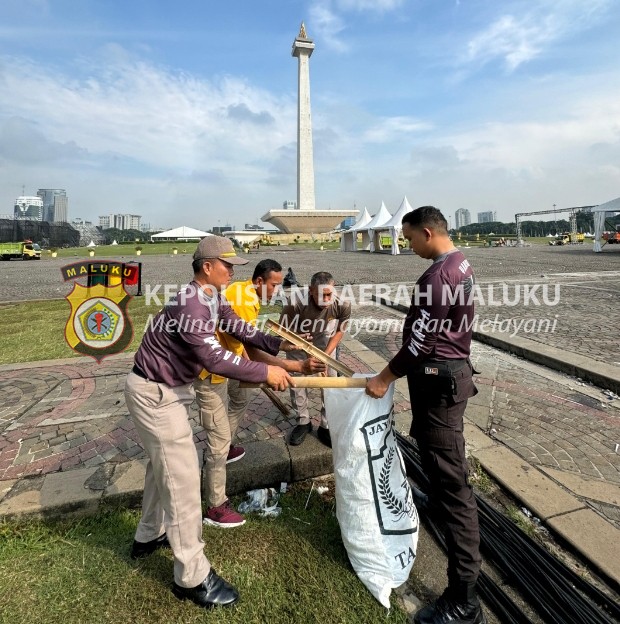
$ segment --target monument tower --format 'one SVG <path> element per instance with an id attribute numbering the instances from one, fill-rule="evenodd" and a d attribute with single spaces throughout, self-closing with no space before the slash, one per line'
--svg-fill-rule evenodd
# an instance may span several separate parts
<path id="1" fill-rule="evenodd" d="M 307 35 L 303 21 L 299 33 L 293 42 L 292 56 L 298 58 L 297 173 L 297 205 L 295 209 L 272 210 L 263 216 L 260 220 L 271 223 L 286 233 L 322 233 L 334 228 L 347 217 L 357 216 L 358 210 L 317 210 L 315 203 L 315 189 L 310 91 L 309 59 L 315 47 L 313 41 Z"/>
<path id="2" fill-rule="evenodd" d="M 298 121 L 297 138 L 297 207 L 301 210 L 312 210 L 316 208 L 315 201 L 312 128 L 310 94 L 309 59 L 315 47 L 313 41 L 307 37 L 303 21 L 299 33 L 294 41 L 291 55 L 298 58 L 298 110 L 297 117 Z"/>

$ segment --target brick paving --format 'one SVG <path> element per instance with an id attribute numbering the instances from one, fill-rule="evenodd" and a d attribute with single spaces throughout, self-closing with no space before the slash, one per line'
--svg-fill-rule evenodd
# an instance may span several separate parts
<path id="1" fill-rule="evenodd" d="M 0 367 L 0 483 L 80 468 L 113 466 L 145 456 L 127 411 L 121 391 L 132 359 L 129 354 L 104 360 L 100 365 L 86 358 L 47 363 Z M 467 414 L 478 426 L 535 467 L 556 469 L 563 473 L 615 487 L 620 486 L 620 456 L 615 446 L 620 443 L 620 402 L 607 395 L 602 390 L 476 342 L 473 352 L 474 365 L 482 372 L 477 378 L 480 394 Z M 560 284 L 561 297 L 552 314 L 559 316 L 555 333 L 524 334 L 534 342 L 553 345 L 609 365 L 610 369 L 620 367 L 618 328 L 620 324 L 620 254 L 611 249 L 597 256 L 586 248 L 539 248 L 523 249 L 471 249 L 467 251 L 482 285 L 492 284 L 494 291 L 506 284 Z M 326 267 L 334 271 L 339 282 L 351 284 L 386 281 L 407 284 L 429 264 L 413 256 L 392 257 L 379 255 L 273 250 L 250 256 L 256 261 L 271 254 L 286 267 L 292 266 L 300 281 L 307 281 L 313 271 Z M 68 261 L 48 260 L 37 263 L 1 263 L 0 268 L 0 300 L 60 297 L 64 294 L 58 268 Z M 241 442 L 286 436 L 296 421 L 283 417 L 264 395 L 258 391 L 238 434 Z M 188 257 L 143 257 L 146 283 L 181 283 L 188 278 Z M 357 326 L 355 340 L 387 361 L 399 349 L 400 335 L 396 325 L 387 332 L 375 330 L 372 323 Z M 403 316 L 379 306 L 355 306 L 355 319 L 398 320 Z M 589 506 L 620 528 L 619 506 L 594 498 L 582 497 Z M 340 358 L 357 372 L 371 372 L 347 339 Z M 518 318 L 544 318 L 548 310 L 520 305 L 502 313 Z M 192 422 L 197 448 L 204 448 L 204 435 L 193 406 Z M 318 424 L 319 391 L 312 391 L 310 405 Z M 409 410 L 408 398 L 396 394 L 396 412 Z M 479 305 L 481 318 L 493 319 L 498 309 Z M 37 281 L 23 286 L 25 270 Z M 241 268 L 236 277 L 243 279 L 251 269 Z"/>

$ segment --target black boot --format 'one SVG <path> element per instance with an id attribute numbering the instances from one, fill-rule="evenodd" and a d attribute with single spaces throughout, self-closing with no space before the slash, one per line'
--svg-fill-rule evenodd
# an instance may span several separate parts
<path id="1" fill-rule="evenodd" d="M 413 621 L 417 624 L 486 624 L 486 619 L 483 613 L 475 591 L 475 582 L 461 582 L 449 586 L 438 600 L 416 613 Z"/>

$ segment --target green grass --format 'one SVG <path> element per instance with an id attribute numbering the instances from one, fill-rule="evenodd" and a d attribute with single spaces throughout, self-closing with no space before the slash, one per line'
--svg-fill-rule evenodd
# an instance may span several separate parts
<path id="1" fill-rule="evenodd" d="M 0 331 L 3 338 L 0 353 L 0 365 L 81 356 L 67 345 L 64 335 L 65 327 L 69 317 L 70 305 L 65 299 L 56 301 L 29 302 L 13 304 L 0 304 Z M 134 337 L 127 351 L 137 350 L 150 315 L 154 315 L 159 311 L 159 307 L 155 305 L 146 306 L 146 297 L 132 297 L 129 306 L 129 313 L 134 331 Z M 273 318 L 277 317 L 281 310 L 281 305 L 261 307 L 261 315 L 269 315 Z"/>
<path id="2" fill-rule="evenodd" d="M 532 521 L 523 514 L 520 509 L 509 503 L 505 508 L 506 515 L 525 533 L 531 538 L 535 538 L 536 534 L 536 529 Z"/>
<path id="3" fill-rule="evenodd" d="M 70 312 L 69 301 L 60 300 L 0 305 L 0 331 L 3 337 L 3 347 L 0 353 L 0 364 L 17 363 L 61 358 L 76 357 L 80 355 L 71 349 L 65 341 L 65 328 Z M 149 314 L 156 314 L 159 308 L 155 306 L 145 306 L 145 297 L 133 297 L 129 305 L 129 313 L 134 329 L 134 336 L 128 350 L 135 351 L 140 343 Z"/>
<path id="4" fill-rule="evenodd" d="M 495 488 L 495 483 L 488 474 L 482 467 L 478 459 L 470 455 L 469 460 L 470 468 L 469 479 L 470 483 L 479 491 L 485 494 L 491 494 Z"/>
<path id="5" fill-rule="evenodd" d="M 173 255 L 173 248 L 176 246 L 178 255 L 185 254 L 193 254 L 196 247 L 196 242 L 190 243 L 159 243 L 155 244 L 147 243 L 140 243 L 141 248 L 141 255 Z M 137 260 L 136 251 L 136 243 L 126 243 L 113 246 L 111 245 L 101 245 L 96 247 L 94 258 L 101 257 L 118 257 L 118 258 L 130 256 Z M 89 247 L 74 247 L 65 249 L 61 248 L 57 250 L 57 257 L 62 258 L 89 258 Z M 42 260 L 51 259 L 51 252 L 48 250 L 42 250 Z"/>
<path id="6" fill-rule="evenodd" d="M 197 242 L 179 243 L 140 243 L 142 256 L 147 255 L 173 255 L 173 249 L 177 247 L 177 255 L 192 255 L 196 247 Z M 102 258 L 116 258 L 129 257 L 133 260 L 140 260 L 136 254 L 136 243 L 123 243 L 114 246 L 110 245 L 99 245 L 94 249 L 95 253 L 93 259 Z M 89 247 L 75 247 L 65 249 L 61 248 L 57 250 L 57 258 L 68 258 L 85 259 L 89 258 Z M 302 238 L 300 243 L 290 243 L 285 245 L 298 249 L 313 250 L 319 250 L 321 245 L 318 241 L 313 242 L 309 239 L 306 243 Z M 322 242 L 325 250 L 340 249 L 340 241 Z M 43 250 L 41 256 L 43 261 L 52 259 L 50 250 Z M 261 250 L 277 249 L 277 245 L 261 245 Z"/>
<path id="7" fill-rule="evenodd" d="M 248 624 L 289 624 L 297 622 L 364 624 L 369 622 L 406 623 L 406 616 L 392 597 L 392 610 L 387 613 L 356 577 L 349 564 L 335 516 L 332 496 L 312 494 L 308 508 L 304 508 L 311 485 L 302 483 L 281 498 L 282 514 L 277 518 L 267 519 L 250 516 L 245 526 L 228 531 L 204 527 L 205 552 L 218 572 L 237 587 L 241 596 L 239 604 L 231 609 L 206 612 L 189 602 L 179 602 L 169 590 L 173 579 L 173 560 L 169 550 L 161 550 L 137 563 L 127 555 L 140 514 L 134 511 L 115 510 L 75 522 L 0 523 L 0 621 L 54 624 L 129 622 L 133 624 L 213 622 Z"/>

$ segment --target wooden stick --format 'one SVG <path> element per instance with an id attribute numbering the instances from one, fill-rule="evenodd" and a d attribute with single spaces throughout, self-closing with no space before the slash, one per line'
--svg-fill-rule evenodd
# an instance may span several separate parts
<path id="1" fill-rule="evenodd" d="M 300 377 L 292 377 L 294 387 L 301 388 L 365 388 L 367 380 L 365 377 L 350 378 L 342 377 L 328 377 L 302 376 Z M 269 387 L 265 384 L 256 384 L 241 382 L 240 387 L 244 388 Z"/>
<path id="2" fill-rule="evenodd" d="M 289 416 L 290 410 L 289 408 L 269 386 L 265 385 L 261 387 L 262 392 L 265 394 L 281 413 L 285 416 Z M 243 348 L 242 355 L 245 359 L 250 360 L 249 356 L 245 348 Z"/>
<path id="3" fill-rule="evenodd" d="M 269 386 L 261 388 L 263 392 L 271 401 L 276 407 L 284 416 L 288 416 L 290 412 L 289 408 L 278 396 Z"/>
<path id="4" fill-rule="evenodd" d="M 354 371 L 344 364 L 328 355 L 320 349 L 286 328 L 272 320 L 268 319 L 266 324 L 268 329 L 270 329 L 281 337 L 300 348 L 309 355 L 317 359 L 326 365 L 336 370 L 348 378 L 353 377 Z"/>

